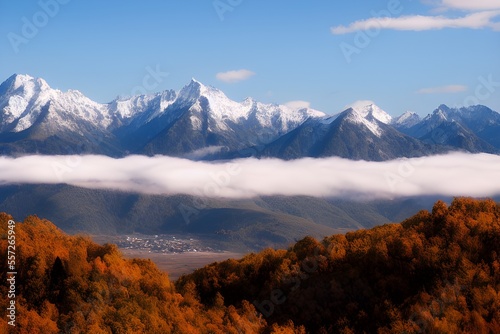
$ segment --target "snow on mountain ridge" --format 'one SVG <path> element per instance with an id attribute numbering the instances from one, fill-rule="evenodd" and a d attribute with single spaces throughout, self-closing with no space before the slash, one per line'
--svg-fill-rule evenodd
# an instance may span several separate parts
<path id="1" fill-rule="evenodd" d="M 117 117 L 122 120 L 128 120 L 128 121 L 149 110 L 151 113 L 148 117 L 148 121 L 162 114 L 162 112 L 174 102 L 177 97 L 177 93 L 172 90 L 167 90 L 159 93 L 148 95 L 138 95 L 127 98 L 116 99 L 108 104 L 109 112 L 115 117 Z"/>
<path id="2" fill-rule="evenodd" d="M 420 116 L 414 112 L 410 111 L 406 111 L 406 112 L 399 116 L 395 118 L 393 118 L 392 123 L 394 125 L 401 128 L 408 128 L 420 122 L 421 120 Z"/>
<path id="3" fill-rule="evenodd" d="M 241 102 L 237 102 L 230 99 L 219 89 L 209 86 L 205 86 L 194 78 L 178 92 L 166 91 L 149 95 L 139 95 L 124 99 L 117 99 L 107 104 L 103 104 L 92 101 L 77 90 L 69 90 L 65 92 L 51 88 L 45 80 L 27 75 L 19 74 L 11 77 L 4 84 L 11 80 L 10 85 L 5 93 L 0 96 L 0 108 L 3 112 L 0 122 L 0 132 L 10 127 L 11 131 L 19 132 L 31 127 L 40 115 L 41 109 L 50 102 L 51 106 L 50 111 L 61 113 L 59 121 L 64 122 L 65 114 L 70 114 L 89 122 L 100 128 L 108 128 L 117 118 L 123 121 L 130 120 L 147 110 L 151 111 L 147 121 L 151 120 L 162 115 L 174 102 L 183 105 L 198 113 L 205 107 L 200 104 L 205 98 L 208 103 L 208 112 L 211 118 L 215 120 L 217 127 L 223 130 L 227 130 L 226 121 L 237 123 L 246 122 L 253 113 L 261 126 L 274 126 L 279 123 L 282 127 L 281 131 L 286 131 L 311 117 L 317 118 L 326 116 L 322 112 L 309 108 L 296 110 L 282 105 L 261 103 L 249 98 Z"/>
<path id="4" fill-rule="evenodd" d="M 393 118 L 371 101 L 358 101 L 350 108 L 336 115 L 330 116 L 309 107 L 309 103 L 280 105 L 259 102 L 251 98 L 247 98 L 240 102 L 233 101 L 219 89 L 205 85 L 194 79 L 178 91 L 166 90 L 161 92 L 116 99 L 104 105 L 93 101 L 77 90 L 62 91 L 51 88 L 43 79 L 22 75 L 13 75 L 0 85 L 0 134 L 31 130 L 20 137 L 24 140 L 16 149 L 23 150 L 29 146 L 50 152 L 54 148 L 63 153 L 65 145 L 80 144 L 76 150 L 95 151 L 117 154 L 124 148 L 129 152 L 172 154 L 182 156 L 187 152 L 196 158 L 206 154 L 215 157 L 222 148 L 227 152 L 234 152 L 250 147 L 265 147 L 270 143 L 278 142 L 278 146 L 291 147 L 287 156 L 294 157 L 302 156 L 308 149 L 291 145 L 277 139 L 297 141 L 307 147 L 323 135 L 332 136 L 326 139 L 350 141 L 354 138 L 371 143 L 377 143 L 375 136 L 392 145 L 400 136 L 396 131 L 423 140 L 433 134 L 432 130 L 438 126 L 449 128 L 451 135 L 469 138 L 473 132 L 479 133 L 500 147 L 500 138 L 497 134 L 500 126 L 500 114 L 484 106 L 452 108 L 442 105 L 422 121 L 416 113 L 408 112 Z M 474 150 L 493 150 L 478 139 L 464 148 Z M 175 147 L 169 143 L 181 140 L 182 145 Z M 103 138 L 104 144 L 95 140 L 96 136 Z M 287 134 L 296 128 L 298 132 Z M 320 146 L 328 142 L 318 141 Z M 285 156 L 277 151 L 276 156 Z"/>
<path id="5" fill-rule="evenodd" d="M 398 124 L 403 123 L 416 114 L 415 112 L 407 111 L 401 115 L 394 120 L 394 123 Z"/>
<path id="6" fill-rule="evenodd" d="M 0 98 L 0 107 L 3 112 L 1 116 L 2 123 L 0 125 L 0 131 L 4 130 L 8 127 L 13 128 L 13 132 L 19 132 L 31 127 L 41 112 L 41 109 L 47 104 L 50 93 L 50 88 L 46 82 L 42 79 L 36 79 L 27 75 L 13 75 L 2 85 L 10 83 L 10 86 L 6 87 L 5 92 Z"/>
<path id="7" fill-rule="evenodd" d="M 41 78 L 36 79 L 28 75 L 14 75 L 3 83 L 0 92 L 0 132 L 7 131 L 19 132 L 31 127 L 40 116 L 42 108 L 50 104 L 50 119 L 59 122 L 68 128 L 75 129 L 79 126 L 74 120 L 82 119 L 101 129 L 125 125 L 137 119 L 136 125 L 144 124 L 172 111 L 172 106 L 185 107 L 191 112 L 190 118 L 194 128 L 201 129 L 201 125 L 208 120 L 208 131 L 237 131 L 241 125 L 251 127 L 259 136 L 259 131 L 264 133 L 283 134 L 298 126 L 310 118 L 318 119 L 327 124 L 338 118 L 310 108 L 293 108 L 285 105 L 261 103 L 249 97 L 240 102 L 233 101 L 220 90 L 203 84 L 194 78 L 177 92 L 170 90 L 152 94 L 135 96 L 124 99 L 117 99 L 104 105 L 93 101 L 76 90 L 61 91 L 52 88 Z M 380 123 L 400 125 L 406 122 L 416 122 L 420 120 L 418 115 L 408 112 L 394 119 L 372 101 L 364 100 L 351 103 L 352 112 L 347 119 L 355 123 L 362 124 L 378 137 L 382 134 Z M 435 112 L 435 117 L 447 118 L 447 106 L 440 106 Z"/>
<path id="8" fill-rule="evenodd" d="M 347 106 L 346 112 L 348 112 L 347 120 L 357 124 L 362 124 L 378 137 L 382 136 L 382 130 L 376 121 L 386 124 L 390 124 L 392 121 L 392 117 L 387 113 L 376 105 L 375 105 L 373 101 L 365 100 L 360 100 L 362 101 L 357 101 Z"/>
<path id="9" fill-rule="evenodd" d="M 106 106 L 93 101 L 86 97 L 79 90 L 69 90 L 65 92 L 55 89 L 50 88 L 46 81 L 40 78 L 34 78 L 28 75 L 16 75 L 10 88 L 0 101 L 0 107 L 3 111 L 1 129 L 3 130 L 7 127 L 11 127 L 13 132 L 19 132 L 27 129 L 35 123 L 39 117 L 43 108 L 49 107 L 49 113 L 48 118 L 55 122 L 59 122 L 53 126 L 59 128 L 67 127 L 75 129 L 76 125 L 68 119 L 74 116 L 80 119 L 86 120 L 98 126 L 106 128 L 112 121 L 107 112 Z"/>
<path id="10" fill-rule="evenodd" d="M 253 116 L 261 127 L 280 127 L 278 133 L 283 133 L 300 124 L 310 117 L 325 117 L 324 113 L 313 109 L 307 108 L 296 110 L 283 105 L 275 104 L 269 104 L 258 102 L 251 98 L 246 98 L 241 102 L 237 102 L 229 98 L 220 90 L 210 86 L 206 86 L 193 78 L 188 85 L 182 88 L 178 95 L 178 100 L 184 104 L 192 104 L 190 110 L 198 114 L 205 110 L 211 118 L 215 121 L 215 125 L 219 130 L 228 131 L 229 127 L 227 121 L 237 124 L 248 121 Z M 202 123 L 201 115 L 191 115 L 191 121 L 195 129 L 199 129 Z M 204 98 L 208 102 L 208 106 L 201 105 Z M 203 109 L 208 107 L 208 110 Z"/>
<path id="11" fill-rule="evenodd" d="M 391 116 L 386 112 L 377 106 L 373 101 L 367 100 L 361 100 L 353 103 L 345 107 L 345 109 L 351 108 L 359 113 L 366 118 L 370 114 L 375 118 L 381 122 L 385 124 L 389 124 L 392 120 L 392 116 Z"/>
<path id="12" fill-rule="evenodd" d="M 361 124 L 363 125 L 375 135 L 380 138 L 382 134 L 382 129 L 380 129 L 379 125 L 374 121 L 374 117 L 368 117 L 372 115 L 370 113 L 360 112 L 355 109 L 351 108 L 349 109 L 348 110 L 348 114 L 346 119 L 356 124 Z"/>
<path id="13" fill-rule="evenodd" d="M 199 98 L 203 97 L 207 99 L 209 104 L 211 116 L 218 120 L 228 119 L 236 123 L 241 118 L 247 118 L 253 104 L 239 103 L 230 99 L 220 90 L 216 88 L 204 85 L 193 78 L 191 82 L 187 87 L 194 85 L 198 85 L 198 91 L 197 108 L 199 109 L 203 107 L 199 104 Z M 182 96 L 182 92 L 178 95 Z"/>

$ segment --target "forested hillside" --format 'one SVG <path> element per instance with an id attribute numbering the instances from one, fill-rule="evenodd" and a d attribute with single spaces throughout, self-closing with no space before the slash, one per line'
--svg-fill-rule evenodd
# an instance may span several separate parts
<path id="1" fill-rule="evenodd" d="M 242 302 L 240 307 L 225 306 L 220 296 L 209 309 L 200 303 L 187 284 L 183 295 L 177 293 L 167 274 L 160 272 L 150 260 L 125 260 L 115 245 L 100 246 L 83 237 L 66 236 L 50 222 L 33 217 L 26 219 L 24 223 L 17 223 L 15 227 L 17 251 L 16 303 L 17 309 L 16 328 L 7 325 L 6 308 L 2 306 L 8 304 L 6 275 L 7 223 L 11 217 L 0 213 L 2 253 L 0 259 L 2 263 L 0 293 L 2 309 L 1 325 L 4 333 L 8 327 L 11 333 L 115 333 L 254 333 L 264 329 L 266 322 L 258 318 L 252 304 Z"/>
<path id="2" fill-rule="evenodd" d="M 124 259 L 114 245 L 99 246 L 85 237 L 65 235 L 50 222 L 33 217 L 16 224 L 17 280 L 17 324 L 13 333 L 307 333 L 500 333 L 500 206 L 493 201 L 458 198 L 449 207 L 439 200 L 431 212 L 423 211 L 399 224 L 388 224 L 371 229 L 331 236 L 321 241 L 306 237 L 287 250 L 269 250 L 247 256 L 240 260 L 230 260 L 209 265 L 179 279 L 175 284 L 150 261 Z M 0 286 L 1 305 L 7 305 L 6 259 L 8 214 L 0 214 L 2 276 Z M 7 328 L 6 310 L 2 307 L 1 327 Z"/>
<path id="3" fill-rule="evenodd" d="M 423 211 L 399 224 L 389 224 L 371 229 L 331 236 L 320 242 L 306 237 L 287 250 L 266 250 L 258 254 L 251 254 L 239 261 L 231 260 L 207 266 L 177 280 L 178 291 L 186 290 L 194 283 L 203 304 L 212 305 L 220 293 L 227 304 L 239 305 L 244 301 L 251 301 L 268 322 L 283 324 L 290 320 L 312 333 L 500 333 L 500 206 L 491 200 L 476 200 L 462 198 L 454 200 L 448 208 L 441 200 L 435 204 L 431 213 Z"/>

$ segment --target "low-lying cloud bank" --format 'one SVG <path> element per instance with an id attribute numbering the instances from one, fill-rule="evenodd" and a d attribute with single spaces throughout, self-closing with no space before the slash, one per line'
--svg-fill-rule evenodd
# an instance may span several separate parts
<path id="1" fill-rule="evenodd" d="M 27 156 L 18 158 L 0 157 L 0 185 L 17 184 L 63 184 L 99 189 L 111 189 L 137 193 L 170 195 L 179 194 L 212 197 L 243 198 L 266 195 L 302 195 L 318 197 L 335 197 L 367 199 L 428 195 L 487 197 L 500 194 L 500 155 L 453 153 L 446 155 L 379 162 L 353 161 L 334 157 L 318 159 L 308 158 L 290 161 L 274 159 L 242 159 L 226 162 L 202 162 L 162 156 L 151 157 L 133 156 L 117 159 L 104 156 Z"/>

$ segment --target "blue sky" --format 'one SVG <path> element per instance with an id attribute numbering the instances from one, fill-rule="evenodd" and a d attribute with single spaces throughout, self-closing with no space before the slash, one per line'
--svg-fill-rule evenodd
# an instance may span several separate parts
<path id="1" fill-rule="evenodd" d="M 44 78 L 51 86 L 62 90 L 77 89 L 98 102 L 108 102 L 120 95 L 129 95 L 142 89 L 150 93 L 167 89 L 180 89 L 193 77 L 204 83 L 221 89 L 232 99 L 241 100 L 248 96 L 264 102 L 286 103 L 297 100 L 309 103 L 311 107 L 331 114 L 341 111 L 343 107 L 357 100 L 371 100 L 392 115 L 397 115 L 409 109 L 425 116 L 442 103 L 457 106 L 479 102 L 500 112 L 500 0 L 421 0 L 347 1 L 181 0 L 174 1 L 156 0 L 144 1 L 48 0 L 32 1 L 0 0 L 0 82 L 14 73 L 21 73 Z M 153 81 L 150 71 L 161 72 Z"/>

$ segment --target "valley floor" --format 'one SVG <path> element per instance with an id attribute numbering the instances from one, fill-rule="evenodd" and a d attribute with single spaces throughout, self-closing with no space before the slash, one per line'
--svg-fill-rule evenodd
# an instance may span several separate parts
<path id="1" fill-rule="evenodd" d="M 120 249 L 124 256 L 125 257 L 130 259 L 137 258 L 149 259 L 155 263 L 160 270 L 167 272 L 170 279 L 175 280 L 182 275 L 191 273 L 196 269 L 201 268 L 210 263 L 222 261 L 232 258 L 233 259 L 240 259 L 246 254 L 233 252 L 195 252 L 173 253 L 168 253 L 164 254 L 160 253 L 155 253 L 144 250 L 130 249 Z"/>
<path id="2" fill-rule="evenodd" d="M 208 264 L 215 262 L 223 261 L 231 258 L 236 259 L 242 258 L 246 253 L 242 252 L 230 251 L 213 242 L 206 240 L 201 240 L 190 235 L 150 235 L 135 234 L 131 235 L 120 235 L 116 236 L 98 235 L 91 236 L 92 240 L 98 244 L 103 245 L 107 243 L 116 244 L 124 256 L 129 259 L 138 258 L 145 259 L 149 259 L 155 263 L 159 269 L 168 273 L 170 280 L 175 280 L 182 275 L 191 273 L 196 269 L 203 267 Z"/>

